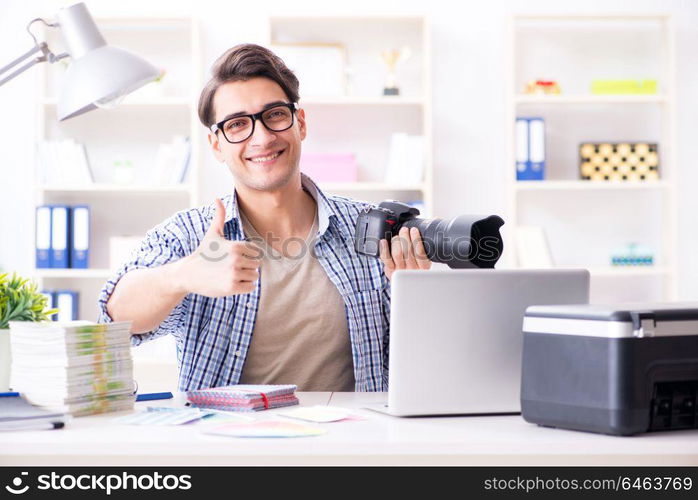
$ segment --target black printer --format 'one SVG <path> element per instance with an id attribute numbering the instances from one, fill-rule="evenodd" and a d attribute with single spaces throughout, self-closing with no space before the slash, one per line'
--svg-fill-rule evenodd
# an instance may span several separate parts
<path id="1" fill-rule="evenodd" d="M 698 428 L 696 408 L 698 389 L 698 303 L 673 303 L 669 304 L 570 305 L 528 307 L 524 315 L 521 401 L 522 415 L 526 421 L 546 426 L 619 435 L 628 435 L 650 431 Z"/>

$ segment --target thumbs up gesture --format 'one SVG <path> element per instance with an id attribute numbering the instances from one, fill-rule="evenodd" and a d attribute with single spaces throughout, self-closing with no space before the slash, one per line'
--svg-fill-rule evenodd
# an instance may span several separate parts
<path id="1" fill-rule="evenodd" d="M 244 241 L 228 241 L 224 237 L 225 209 L 220 199 L 216 199 L 216 208 L 212 222 L 198 248 L 190 255 L 182 259 L 178 277 L 182 287 L 189 293 L 194 293 L 210 297 L 217 297 L 248 293 L 252 292 L 259 277 L 259 269 L 261 261 L 261 250 L 252 243 Z"/>

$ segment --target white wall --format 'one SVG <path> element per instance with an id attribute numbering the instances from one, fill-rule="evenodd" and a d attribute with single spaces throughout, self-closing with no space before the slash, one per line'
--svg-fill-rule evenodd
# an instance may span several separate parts
<path id="1" fill-rule="evenodd" d="M 681 181 L 680 196 L 680 299 L 698 301 L 698 259 L 692 258 L 698 251 L 698 232 L 696 228 L 698 170 L 694 166 L 698 153 L 698 50 L 698 2 L 690 0 L 636 0 L 632 2 L 610 0 L 560 1 L 542 0 L 485 2 L 479 1 L 406 1 L 354 0 L 347 5 L 311 0 L 253 2 L 201 1 L 92 1 L 87 4 L 94 16 L 162 16 L 193 15 L 200 18 L 206 67 L 227 47 L 243 41 L 264 42 L 267 35 L 266 20 L 269 15 L 298 14 L 430 14 L 432 19 L 435 180 L 435 214 L 446 217 L 469 212 L 504 213 L 506 208 L 504 187 L 505 161 L 503 148 L 504 106 L 505 17 L 513 13 L 585 12 L 604 13 L 673 13 L 676 27 L 678 112 L 677 117 L 678 168 Z M 36 100 L 35 77 L 30 71 L 0 89 L 0 268 L 27 271 L 32 265 L 33 236 L 29 232 L 33 210 L 33 194 L 30 189 Z M 0 4 L 0 66 L 31 47 L 31 41 L 25 30 L 26 23 L 34 17 L 48 16 L 72 2 L 5 0 Z M 222 193 L 220 186 L 229 182 L 227 172 L 210 159 L 204 166 L 203 198 Z M 455 105 L 468 110 L 467 114 L 451 112 Z"/>

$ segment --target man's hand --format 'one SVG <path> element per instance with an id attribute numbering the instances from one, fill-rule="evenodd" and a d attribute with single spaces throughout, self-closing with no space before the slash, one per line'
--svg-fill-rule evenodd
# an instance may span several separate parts
<path id="1" fill-rule="evenodd" d="M 250 242 L 225 240 L 224 235 L 225 209 L 220 199 L 216 199 L 216 209 L 211 226 L 195 252 L 177 262 L 176 276 L 177 286 L 182 292 L 199 294 L 210 297 L 219 297 L 240 294 L 246 294 L 252 292 L 259 277 L 259 270 L 262 254 L 261 249 Z"/>
<path id="2" fill-rule="evenodd" d="M 397 235 L 392 238 L 389 246 L 387 239 L 380 240 L 380 258 L 384 265 L 384 270 L 387 277 L 390 281 L 394 271 L 402 269 L 422 269 L 427 270 L 431 268 L 431 262 L 428 258 L 421 239 L 421 236 L 418 229 L 413 227 L 412 228 L 402 227 Z"/>

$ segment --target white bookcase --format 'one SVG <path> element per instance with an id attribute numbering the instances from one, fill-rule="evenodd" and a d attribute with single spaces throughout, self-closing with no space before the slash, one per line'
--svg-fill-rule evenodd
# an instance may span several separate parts
<path id="1" fill-rule="evenodd" d="M 423 215 L 431 216 L 433 193 L 432 115 L 431 100 L 431 45 L 428 19 L 422 16 L 398 17 L 375 17 L 279 16 L 270 18 L 268 39 L 271 49 L 275 43 L 311 44 L 337 44 L 343 47 L 346 55 L 347 91 L 333 95 L 314 95 L 304 92 L 304 80 L 300 79 L 300 105 L 305 110 L 309 128 L 308 137 L 304 142 L 304 151 L 316 153 L 354 153 L 358 166 L 358 182 L 346 183 L 319 183 L 326 192 L 374 202 L 393 198 L 404 202 L 421 201 L 424 207 Z M 425 149 L 424 179 L 418 184 L 385 183 L 385 172 L 389 160 L 390 138 L 396 132 L 423 136 Z M 406 46 L 410 48 L 412 56 L 397 65 L 396 73 L 400 96 L 383 96 L 383 90 L 386 68 L 381 60 L 381 51 L 388 49 L 398 49 Z"/>
<path id="2" fill-rule="evenodd" d="M 166 72 L 161 82 L 151 83 L 130 95 L 115 109 L 97 109 L 60 123 L 56 115 L 57 94 L 64 68 L 61 64 L 43 65 L 39 72 L 40 104 L 38 108 L 37 144 L 43 141 L 71 138 L 85 146 L 95 183 L 78 185 L 60 184 L 42 185 L 36 175 L 35 204 L 88 204 L 91 212 L 89 269 L 34 269 L 34 274 L 42 290 L 71 290 L 79 292 L 79 319 L 96 320 L 98 313 L 97 299 L 101 287 L 114 270 L 110 266 L 109 241 L 112 236 L 144 236 L 146 231 L 177 211 L 198 204 L 201 134 L 196 109 L 203 74 L 199 33 L 196 21 L 190 18 L 95 18 L 96 22 L 108 43 L 134 52 Z M 180 184 L 162 185 L 150 178 L 155 164 L 159 144 L 170 142 L 173 136 L 189 137 L 191 148 L 190 162 L 185 182 Z M 134 180 L 126 184 L 114 183 L 113 162 L 126 160 L 133 164 Z M 56 54 L 65 50 L 56 30 L 46 29 L 42 34 Z"/>
<path id="3" fill-rule="evenodd" d="M 508 80 L 506 84 L 506 181 L 509 205 L 504 235 L 507 241 L 506 266 L 519 267 L 515 243 L 515 228 L 523 224 L 544 227 L 555 267 L 586 267 L 592 274 L 591 301 L 625 301 L 670 300 L 676 297 L 677 257 L 677 177 L 674 124 L 675 102 L 674 77 L 675 72 L 673 30 L 670 17 L 666 15 L 629 16 L 587 15 L 518 15 L 510 18 L 508 29 Z M 579 180 L 578 146 L 584 142 L 646 142 L 657 142 L 660 159 L 660 180 L 655 182 L 595 182 Z M 517 116 L 544 117 L 546 128 L 546 168 L 544 181 L 517 181 L 515 163 L 515 120 Z M 592 79 L 657 79 L 659 92 L 655 95 L 591 95 Z M 654 251 L 655 263 L 652 267 L 615 267 L 610 265 L 611 252 L 628 243 L 646 244 Z M 522 92 L 527 82 L 536 79 L 557 80 L 563 92 L 559 95 L 527 95 Z"/>

